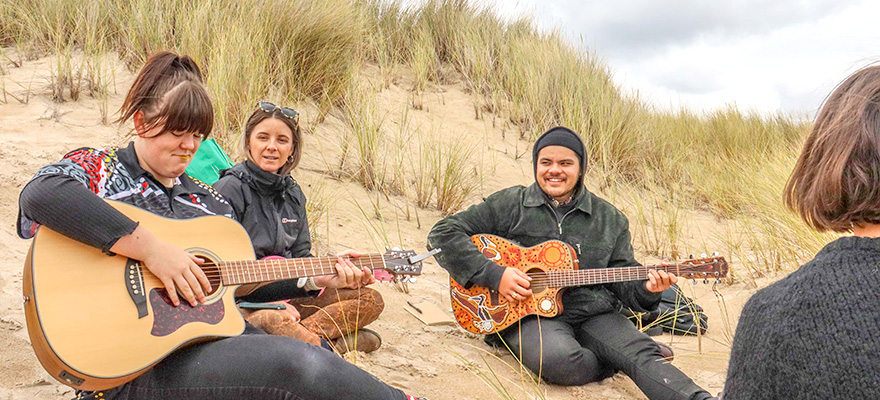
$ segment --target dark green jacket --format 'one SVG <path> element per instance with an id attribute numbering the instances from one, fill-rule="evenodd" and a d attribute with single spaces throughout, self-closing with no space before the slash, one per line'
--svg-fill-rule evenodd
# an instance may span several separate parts
<path id="1" fill-rule="evenodd" d="M 526 247 L 534 246 L 551 239 L 557 239 L 572 245 L 578 253 L 580 269 L 633 266 L 640 265 L 634 258 L 627 218 L 611 204 L 581 187 L 575 197 L 575 204 L 566 214 L 557 216 L 555 211 L 548 203 L 539 186 L 535 183 L 528 187 L 516 186 L 492 194 L 481 203 L 471 206 L 467 210 L 441 220 L 432 229 L 428 237 L 428 248 L 442 248 L 442 252 L 435 257 L 440 265 L 458 282 L 468 287 L 475 284 L 497 290 L 504 268 L 489 260 L 479 252 L 470 240 L 470 236 L 481 232 L 506 238 Z M 619 311 L 622 305 L 638 312 L 650 311 L 657 307 L 661 294 L 648 292 L 645 288 L 645 280 L 586 286 L 566 289 L 563 296 L 564 318 L 575 321 L 601 313 Z"/>

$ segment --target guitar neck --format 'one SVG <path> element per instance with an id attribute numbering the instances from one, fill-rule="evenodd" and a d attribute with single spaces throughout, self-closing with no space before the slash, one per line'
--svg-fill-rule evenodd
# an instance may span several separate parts
<path id="1" fill-rule="evenodd" d="M 657 265 L 611 268 L 604 268 L 580 270 L 571 270 L 551 271 L 546 274 L 546 286 L 551 287 L 566 287 L 592 285 L 618 282 L 642 280 L 648 279 L 648 271 L 653 270 L 661 270 L 674 273 L 680 276 L 680 269 L 678 264 L 665 266 L 663 265 Z"/>
<path id="2" fill-rule="evenodd" d="M 234 285 L 266 282 L 324 275 L 336 274 L 335 265 L 339 257 L 347 258 L 357 267 L 368 267 L 372 269 L 385 268 L 385 257 L 380 254 L 370 254 L 355 258 L 347 256 L 318 257 L 283 259 L 250 260 L 219 262 L 218 266 L 221 272 L 223 284 Z"/>

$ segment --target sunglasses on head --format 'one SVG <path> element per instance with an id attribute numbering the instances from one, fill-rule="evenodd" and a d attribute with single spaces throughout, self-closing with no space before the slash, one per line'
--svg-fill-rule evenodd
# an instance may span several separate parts
<path id="1" fill-rule="evenodd" d="M 292 119 L 297 118 L 299 114 L 297 111 L 289 107 L 278 106 L 270 102 L 264 101 L 259 101 L 258 105 L 263 112 L 271 113 L 280 108 L 282 114 L 286 117 Z"/>

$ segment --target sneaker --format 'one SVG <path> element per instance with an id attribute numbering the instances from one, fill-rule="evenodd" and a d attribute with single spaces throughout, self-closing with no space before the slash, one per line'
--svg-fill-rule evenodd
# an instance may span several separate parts
<path id="1" fill-rule="evenodd" d="M 381 347 L 382 340 L 380 335 L 376 332 L 370 329 L 362 328 L 353 333 L 351 333 L 333 341 L 334 347 L 339 355 L 344 354 L 350 351 L 358 351 L 368 353 L 375 351 Z"/>

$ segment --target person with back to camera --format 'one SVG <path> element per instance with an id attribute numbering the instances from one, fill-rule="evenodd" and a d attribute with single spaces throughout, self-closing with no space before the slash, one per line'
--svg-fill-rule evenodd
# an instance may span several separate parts
<path id="1" fill-rule="evenodd" d="M 278 256 L 286 258 L 312 257 L 306 209 L 306 200 L 301 188 L 290 175 L 290 171 L 298 165 L 303 149 L 297 111 L 261 100 L 244 125 L 243 144 L 246 160 L 220 173 L 220 178 L 213 186 L 232 205 L 237 220 L 242 223 L 252 240 L 256 257 Z M 384 307 L 384 303 L 378 291 L 363 286 L 374 282 L 372 272 L 364 266 L 363 280 L 352 286 L 323 291 L 316 297 L 308 295 L 324 288 L 333 288 L 332 276 L 323 276 L 295 281 L 285 281 L 267 285 L 262 293 L 244 298 L 249 301 L 262 301 L 286 293 L 291 300 L 283 302 L 287 310 L 258 310 L 246 315 L 247 321 L 269 333 L 290 336 L 315 345 L 329 345 L 339 353 L 355 350 L 370 352 L 377 349 L 382 341 L 377 333 L 364 327 L 378 318 Z M 351 268 L 355 268 L 350 260 L 339 258 Z"/>
<path id="2" fill-rule="evenodd" d="M 568 243 L 576 250 L 580 268 L 622 267 L 640 265 L 634 258 L 627 218 L 611 204 L 588 191 L 582 182 L 587 168 L 586 149 L 579 135 L 568 128 L 557 127 L 549 130 L 536 140 L 533 149 L 535 182 L 528 187 L 516 186 L 494 193 L 483 201 L 455 215 L 444 218 L 433 227 L 428 237 L 428 248 L 442 248 L 442 252 L 435 257 L 457 282 L 489 288 L 509 302 L 525 301 L 532 295 L 529 276 L 517 268 L 500 266 L 483 255 L 471 241 L 471 236 L 478 233 L 498 235 L 527 248 L 554 239 Z M 563 294 L 563 313 L 553 318 L 525 317 L 501 332 L 484 337 L 489 344 L 506 346 L 525 366 L 548 382 L 563 385 L 583 385 L 610 377 L 618 369 L 627 374 L 650 399 L 704 400 L 712 397 L 676 368 L 666 361 L 659 345 L 636 328 L 619 310 L 622 304 L 638 312 L 645 312 L 657 307 L 661 292 L 677 281 L 675 274 L 652 270 L 647 281 L 635 281 L 568 288 Z"/>
<path id="3" fill-rule="evenodd" d="M 202 261 L 173 244 L 165 242 L 102 200 L 109 199 L 129 204 L 166 218 L 185 219 L 208 215 L 233 215 L 233 208 L 207 185 L 188 176 L 185 170 L 202 141 L 213 128 L 213 107 L 203 86 L 200 69 L 190 57 L 161 52 L 149 58 L 139 73 L 122 106 L 120 122 L 132 120 L 136 137 L 126 148 L 104 150 L 84 148 L 70 152 L 60 161 L 41 168 L 21 192 L 18 231 L 22 238 L 34 237 L 38 225 L 45 225 L 55 231 L 106 252 L 138 260 L 163 283 L 174 306 L 181 307 L 178 291 L 193 308 L 204 302 L 212 287 L 199 265 Z M 291 338 L 266 334 L 249 324 L 242 335 L 196 344 L 173 352 L 136 379 L 116 388 L 93 392 L 77 391 L 78 399 L 335 399 L 351 398 L 408 400 L 412 398 L 325 350 Z M 363 272 L 344 263 L 336 263 L 338 287 L 356 285 L 363 279 Z M 106 357 L 125 357 L 111 354 Z"/>
<path id="4" fill-rule="evenodd" d="M 852 236 L 841 237 L 827 244 L 814 258 L 786 277 L 756 292 L 743 308 L 734 339 L 723 398 L 727 400 L 792 399 L 880 399 L 880 272 L 880 66 L 871 66 L 853 73 L 831 93 L 820 110 L 783 192 L 784 204 L 801 216 L 809 227 L 819 232 L 852 232 Z"/>

